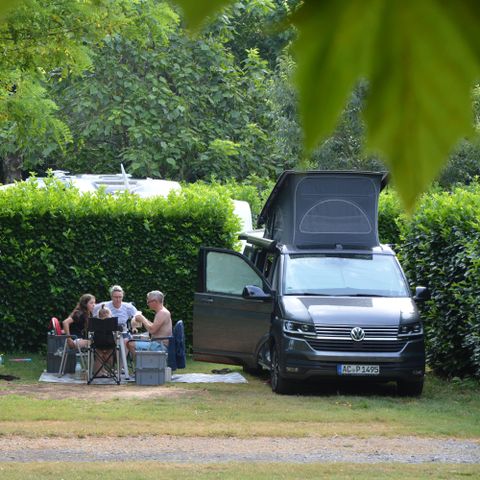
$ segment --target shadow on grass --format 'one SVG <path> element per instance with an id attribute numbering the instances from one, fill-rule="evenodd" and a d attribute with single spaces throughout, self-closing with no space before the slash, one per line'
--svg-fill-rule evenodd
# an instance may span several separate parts
<path id="1" fill-rule="evenodd" d="M 298 385 L 298 393 L 305 395 L 332 396 L 330 395 L 363 396 L 397 396 L 396 385 L 394 382 L 384 383 L 354 379 L 348 380 L 310 381 Z"/>
<path id="2" fill-rule="evenodd" d="M 397 390 L 395 382 L 382 383 L 364 379 L 333 380 L 317 379 L 302 381 L 292 383 L 292 394 L 296 395 L 313 396 L 330 396 L 343 395 L 347 396 L 384 397 L 397 397 Z M 264 383 L 266 388 L 271 388 L 270 383 L 270 376 L 269 372 L 264 372 L 254 376 Z"/>

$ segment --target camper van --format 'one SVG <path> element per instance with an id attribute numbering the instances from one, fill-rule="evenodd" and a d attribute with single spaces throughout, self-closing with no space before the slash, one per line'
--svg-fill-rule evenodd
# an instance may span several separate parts
<path id="1" fill-rule="evenodd" d="M 264 236 L 246 234 L 240 237 L 248 243 L 243 254 L 223 249 L 202 247 L 199 255 L 198 282 L 194 300 L 193 327 L 193 351 L 195 360 L 243 365 L 246 370 L 254 371 L 260 368 L 270 370 L 272 391 L 279 393 L 290 393 L 301 381 L 329 379 L 384 382 L 395 381 L 399 395 L 419 396 L 422 392 L 425 372 L 425 353 L 423 327 L 415 301 L 422 301 L 428 297 L 427 288 L 417 287 L 413 297 L 401 267 L 392 249 L 378 242 L 378 198 L 388 179 L 385 174 L 365 172 L 301 172 L 287 171 L 280 176 L 259 217 L 259 226 L 264 226 Z"/>

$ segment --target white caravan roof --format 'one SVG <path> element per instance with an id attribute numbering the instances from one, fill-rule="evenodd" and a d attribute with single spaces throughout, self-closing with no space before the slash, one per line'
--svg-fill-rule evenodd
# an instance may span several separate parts
<path id="1" fill-rule="evenodd" d="M 129 174 L 127 174 L 122 166 L 122 173 L 116 174 L 86 174 L 70 175 L 69 172 L 58 170 L 52 172 L 54 178 L 58 179 L 66 185 L 70 185 L 75 187 L 81 192 L 95 192 L 101 187 L 105 188 L 106 192 L 112 194 L 127 191 L 137 194 L 140 198 L 148 198 L 158 196 L 167 197 L 171 191 L 181 191 L 181 186 L 179 182 L 160 179 L 135 179 Z M 234 206 L 234 213 L 241 219 L 241 232 L 252 230 L 252 218 L 250 206 L 247 201 L 233 200 Z M 41 188 L 45 185 L 46 177 L 28 177 L 26 181 L 36 181 Z M 5 189 L 15 185 L 15 183 L 0 186 L 0 189 Z"/>

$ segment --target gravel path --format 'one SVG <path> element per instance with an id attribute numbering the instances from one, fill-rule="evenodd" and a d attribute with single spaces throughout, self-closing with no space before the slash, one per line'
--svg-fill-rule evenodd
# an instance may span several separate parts
<path id="1" fill-rule="evenodd" d="M 352 437 L 304 438 L 256 438 L 252 439 L 154 436 L 150 437 L 90 438 L 73 439 L 51 438 L 33 439 L 11 436 L 0 438 L 0 462 L 16 461 L 21 462 L 69 461 L 76 462 L 131 461 L 154 461 L 174 463 L 216 463 L 233 461 L 238 462 L 277 462 L 298 463 L 331 462 L 370 463 L 392 462 L 417 464 L 434 462 L 449 463 L 479 464 L 480 473 L 480 441 L 407 437 L 390 438 L 374 437 L 363 439 Z"/>

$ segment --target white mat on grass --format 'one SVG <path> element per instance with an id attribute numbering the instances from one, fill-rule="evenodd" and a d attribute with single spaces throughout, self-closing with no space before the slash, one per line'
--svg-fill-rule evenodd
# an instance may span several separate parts
<path id="1" fill-rule="evenodd" d="M 70 384 L 86 384 L 86 380 L 82 380 L 76 379 L 74 374 L 66 373 L 59 378 L 57 373 L 43 372 L 39 378 L 39 382 L 57 383 Z M 92 381 L 92 384 L 115 384 L 115 381 L 111 378 L 97 378 Z M 125 384 L 128 382 L 133 382 L 135 381 L 134 377 L 129 377 L 131 378 L 127 381 L 122 374 L 121 379 L 121 384 Z"/>
<path id="2" fill-rule="evenodd" d="M 246 379 L 238 372 L 234 372 L 226 374 L 205 374 L 201 373 L 179 374 L 173 374 L 171 382 L 176 383 L 248 383 Z M 86 384 L 86 380 L 80 380 L 76 379 L 74 374 L 66 373 L 64 376 L 60 377 L 55 373 L 43 372 L 39 379 L 40 382 L 72 384 Z M 107 378 L 99 378 L 93 380 L 92 384 L 114 384 L 113 379 Z M 121 381 L 122 384 L 133 382 L 135 381 L 133 375 L 127 382 L 122 374 Z"/>
<path id="3" fill-rule="evenodd" d="M 179 374 L 172 374 L 172 382 L 183 383 L 248 383 L 246 379 L 238 372 L 233 372 L 226 374 L 207 374 L 201 373 Z"/>

